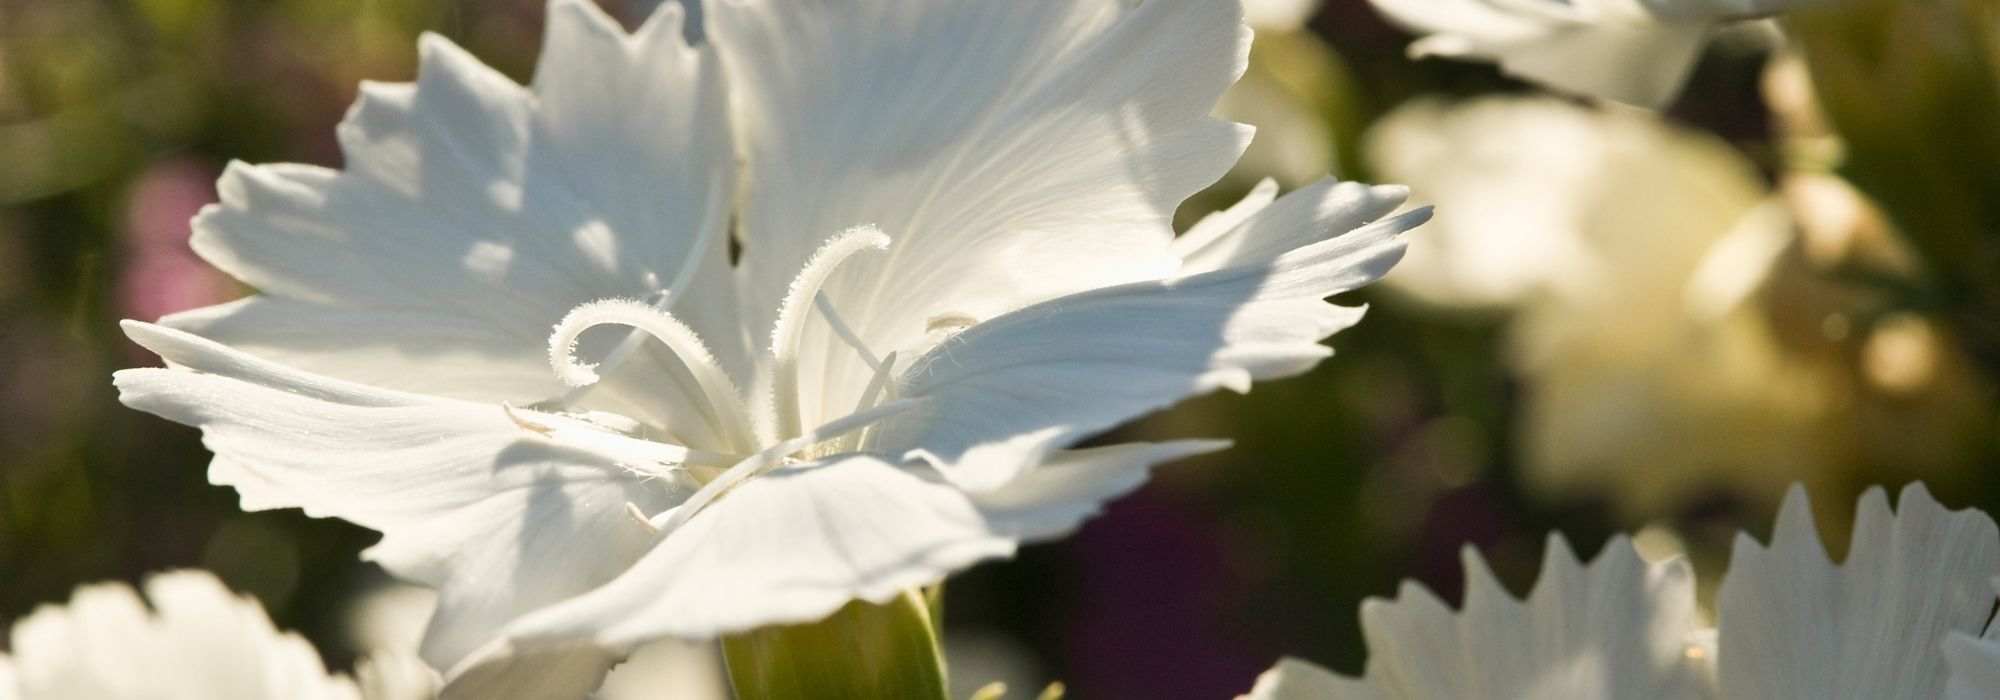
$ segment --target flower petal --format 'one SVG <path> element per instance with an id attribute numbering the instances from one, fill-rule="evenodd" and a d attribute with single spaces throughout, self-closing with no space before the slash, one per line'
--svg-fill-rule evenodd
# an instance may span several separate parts
<path id="1" fill-rule="evenodd" d="M 1287 657 L 1282 659 L 1270 669 L 1259 675 L 1252 690 L 1239 700 L 1387 700 L 1392 697 L 1360 680 L 1345 678 L 1314 664 L 1299 659 Z"/>
<path id="2" fill-rule="evenodd" d="M 932 582 L 981 560 L 1011 555 L 1019 541 L 1057 537 L 1074 529 L 1106 500 L 1136 487 L 1153 465 L 1224 447 L 1226 442 L 1190 440 L 1156 444 L 1138 443 L 1055 453 L 1038 471 L 993 492 L 968 497 L 920 465 L 898 467 L 868 455 L 853 455 L 754 476 L 692 519 L 615 582 L 578 599 L 536 613 L 512 628 L 507 643 L 527 651 L 588 639 L 606 650 L 665 637 L 700 639 L 762 626 L 818 620 L 854 599 L 881 602 L 907 588 Z"/>
<path id="3" fill-rule="evenodd" d="M 1353 692 L 1336 697 L 1459 698 L 1550 697 L 1604 698 L 1617 697 L 1669 698 L 1694 696 L 1703 688 L 1705 664 L 1687 649 L 1699 639 L 1692 572 L 1683 560 L 1647 564 L 1624 537 L 1613 538 L 1590 566 L 1581 565 L 1559 534 L 1550 536 L 1539 580 L 1525 602 L 1505 592 L 1473 549 L 1465 549 L 1466 590 L 1463 608 L 1455 614 L 1433 595 L 1413 583 L 1405 583 L 1396 601 L 1370 600 L 1362 604 L 1362 625 L 1370 653 L 1364 679 L 1375 692 Z"/>
<path id="4" fill-rule="evenodd" d="M 299 635 L 278 631 L 255 600 L 234 594 L 212 575 L 198 570 L 154 574 L 144 585 L 151 612 L 130 587 L 120 583 L 86 585 L 75 590 L 67 606 L 44 606 L 15 624 L 10 638 L 19 697 L 136 700 L 143 698 L 243 698 L 247 699 L 354 700 L 358 690 L 346 679 L 328 674 L 317 652 Z"/>
<path id="5" fill-rule="evenodd" d="M 620 465 L 619 453 L 556 443 L 525 427 L 499 406 L 385 391 L 299 372 L 163 327 L 128 322 L 128 334 L 182 369 L 142 369 L 119 372 L 115 380 L 127 405 L 202 429 L 204 442 L 217 456 L 209 472 L 212 482 L 237 488 L 247 509 L 298 507 L 314 517 L 338 517 L 385 533 L 382 541 L 364 553 L 397 574 L 441 589 L 439 607 L 425 638 L 424 658 L 438 668 L 449 668 L 518 614 L 582 592 L 614 577 L 650 543 L 653 534 L 627 514 L 628 502 L 654 513 L 687 496 Z M 578 422 L 538 413 L 535 420 L 566 427 Z"/>
<path id="6" fill-rule="evenodd" d="M 961 491 L 935 478 L 862 454 L 791 466 L 748 479 L 679 528 L 619 578 L 597 590 L 529 615 L 508 631 L 524 647 L 589 639 L 609 648 L 622 648 L 663 636 L 703 639 L 762 626 L 819 620 L 855 598 L 880 603 L 908 588 L 932 583 L 979 560 L 1010 555 L 1017 545 L 1014 538 L 996 532 Z"/>
<path id="7" fill-rule="evenodd" d="M 1943 643 L 1943 653 L 1950 673 L 1944 697 L 1950 700 L 1988 700 L 2000 696 L 2000 640 L 1977 637 L 1959 632 L 1952 632 Z"/>
<path id="8" fill-rule="evenodd" d="M 1170 274 L 1171 215 L 1182 200 L 1223 175 L 1248 143 L 1248 130 L 1209 118 L 1220 94 L 1243 70 L 1249 39 L 1235 2 L 1134 3 L 1118 0 L 1046 3 L 886 0 L 801 3 L 782 0 L 722 0 L 708 5 L 710 31 L 727 66 L 747 173 L 741 225 L 745 301 L 752 328 L 767 328 L 790 281 L 824 238 L 857 225 L 875 225 L 896 242 L 887 255 L 852 262 L 826 286 L 826 295 L 878 355 L 922 343 L 929 318 L 984 319 L 1062 294 Z M 809 426 L 851 411 L 871 372 L 824 323 L 812 323 L 800 355 L 824 366 L 803 366 L 801 375 L 828 381 L 800 422 Z"/>
<path id="9" fill-rule="evenodd" d="M 1030 471 L 999 488 L 970 495 L 994 531 L 1028 541 L 1060 538 L 1075 529 L 1083 520 L 1098 513 L 1105 502 L 1128 493 L 1143 484 L 1152 466 L 1227 448 L 1228 441 L 1206 440 L 1185 440 L 1160 443 L 1129 443 L 1083 449 L 1057 451 Z"/>
<path id="10" fill-rule="evenodd" d="M 628 37 L 587 0 L 552 1 L 547 42 L 534 90 L 524 89 L 439 37 L 423 37 L 418 81 L 412 85 L 367 84 L 340 129 L 346 171 L 299 165 L 231 165 L 219 184 L 222 202 L 197 217 L 193 245 L 205 258 L 266 296 L 171 317 L 167 323 L 291 365 L 349 380 L 478 400 L 534 402 L 562 392 L 544 364 L 547 329 L 574 305 L 607 297 L 646 297 L 669 286 L 693 255 L 690 291 L 673 302 L 737 366 L 744 366 L 722 240 L 735 177 L 719 68 L 706 46 L 690 48 L 682 37 L 680 5 L 667 2 L 637 34 Z M 679 428 L 698 413 L 677 389 L 693 385 L 668 381 L 633 392 L 647 411 L 628 411 Z M 666 360 L 656 370 L 626 372 L 628 382 L 652 376 L 685 378 Z"/>
<path id="11" fill-rule="evenodd" d="M 1398 185 L 1369 185 L 1324 178 L 1274 201 L 1265 184 L 1253 190 L 1241 203 L 1202 221 L 1173 243 L 1174 252 L 1184 260 L 1178 274 L 1182 276 L 1240 266 L 1268 263 L 1291 251 L 1361 227 L 1391 213 L 1408 198 L 1408 188 Z"/>
<path id="12" fill-rule="evenodd" d="M 1976 634 L 1984 627 L 1995 600 L 1989 580 L 2000 573 L 2000 530 L 1991 518 L 1976 510 L 1947 511 L 1919 483 L 1904 487 L 1893 515 L 1884 490 L 1875 487 L 1861 497 L 1847 560 L 1835 566 L 1820 543 L 1803 488 L 1795 486 L 1786 496 L 1769 546 L 1761 546 L 1746 535 L 1739 536 L 1717 598 L 1719 676 L 1725 698 L 1816 698 L 1821 697 L 1934 698 L 1945 689 L 1947 670 L 1938 647 L 1951 631 Z"/>
<path id="13" fill-rule="evenodd" d="M 1420 223 L 1428 212 L 1413 212 L 1344 231 L 1356 218 L 1353 207 L 1365 201 L 1374 214 L 1395 206 L 1397 197 L 1349 196 L 1357 190 L 1323 184 L 1286 196 L 1198 253 L 1189 264 L 1194 274 L 1163 281 L 1134 283 L 1054 299 L 975 325 L 931 349 L 904 372 L 901 396 L 924 401 L 919 409 L 884 423 L 875 443 L 885 449 L 905 449 L 940 466 L 954 482 L 974 492 L 998 488 L 1052 449 L 1189 397 L 1219 388 L 1247 391 L 1252 380 L 1300 374 L 1332 352 L 1318 342 L 1358 320 L 1363 310 L 1326 304 L 1324 298 L 1377 280 L 1402 253 L 1400 233 Z M 1273 252 L 1301 235 L 1332 238 L 1280 254 Z"/>
<path id="14" fill-rule="evenodd" d="M 1677 94 L 1705 44 L 1712 17 L 1662 17 L 1638 0 L 1581 0 L 1577 2 L 1484 0 L 1372 0 L 1375 7 L 1396 23 L 1426 36 L 1411 46 L 1411 54 L 1491 59 L 1506 73 L 1562 91 L 1652 107 L 1663 106 Z"/>

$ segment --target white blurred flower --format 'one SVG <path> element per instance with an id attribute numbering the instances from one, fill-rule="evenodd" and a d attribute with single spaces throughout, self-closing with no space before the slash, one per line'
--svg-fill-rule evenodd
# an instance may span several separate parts
<path id="1" fill-rule="evenodd" d="M 1231 174 L 1231 180 L 1239 182 L 1260 182 L 1266 178 L 1287 185 L 1308 183 L 1323 177 L 1334 165 L 1335 146 L 1328 118 L 1310 96 L 1291 91 L 1292 85 L 1280 79 L 1274 71 L 1281 68 L 1261 65 L 1254 59 L 1248 73 L 1225 94 L 1218 108 L 1218 115 L 1257 128 L 1256 136 Z"/>
<path id="2" fill-rule="evenodd" d="M 1424 36 L 1408 48 L 1412 57 L 1437 56 L 1493 61 L 1507 74 L 1561 91 L 1654 107 L 1666 105 L 1678 92 L 1716 27 L 1765 17 L 1801 4 L 1800 0 L 1371 0 L 1375 7 L 1395 23 Z"/>
<path id="3" fill-rule="evenodd" d="M 1555 537 L 1535 590 L 1524 605 L 1500 590 L 1476 555 L 1467 554 L 1467 601 L 1456 613 L 1410 583 L 1397 602 L 1367 601 L 1361 615 L 1371 654 L 1364 679 L 1345 679 L 1302 662 L 1283 663 L 1260 679 L 1252 698 L 1636 698 L 1936 698 L 1947 687 L 1947 657 L 1959 669 L 1958 688 L 1974 693 L 1992 672 L 1994 643 L 1980 640 L 1996 600 L 1990 581 L 2000 570 L 2000 530 L 1982 511 L 1945 509 L 1919 484 L 1905 487 L 1893 514 L 1884 490 L 1873 488 L 1861 497 L 1846 561 L 1834 565 L 1820 543 L 1803 488 L 1793 487 L 1783 504 L 1769 546 L 1740 535 L 1717 597 L 1717 628 L 1699 631 L 1690 571 L 1682 560 L 1643 565 L 1627 539 L 1614 539 L 1591 567 L 1580 569 Z"/>
<path id="4" fill-rule="evenodd" d="M 1708 137 L 1669 127 L 1650 115 L 1629 110 L 1590 108 L 1548 97 L 1506 97 L 1454 102 L 1421 100 L 1405 104 L 1377 123 L 1366 137 L 1366 155 L 1378 172 L 1410 185 L 1417 200 L 1440 205 L 1441 213 L 1386 282 L 1431 303 L 1459 306 L 1513 306 L 1551 295 L 1581 298 L 1597 295 L 1607 284 L 1633 288 L 1678 287 L 1704 251 L 1765 195 L 1754 168 L 1725 144 Z M 1633 260 L 1646 260 L 1644 267 L 1623 264 Z"/>
<path id="5" fill-rule="evenodd" d="M 1254 29 L 1284 32 L 1298 30 L 1320 10 L 1324 0 L 1243 0 L 1243 12 L 1246 23 Z"/>
<path id="6" fill-rule="evenodd" d="M 298 507 L 384 532 L 366 557 L 440 592 L 422 654 L 454 679 L 493 655 L 561 650 L 536 682 L 590 687 L 621 650 L 657 637 L 697 638 L 822 617 L 854 598 L 879 601 L 1035 539 L 1055 538 L 1143 479 L 1150 465 L 1222 446 L 1205 440 L 1068 450 L 1074 441 L 1195 394 L 1306 371 L 1331 351 L 1318 342 L 1358 320 L 1361 311 L 1323 302 L 1386 272 L 1424 212 L 1389 218 L 1404 190 L 1323 181 L 1274 200 L 1267 191 L 1175 239 L 1169 223 L 1176 205 L 1230 168 L 1248 132 L 1207 115 L 1242 68 L 1248 41 L 1235 3 L 1048 3 L 727 0 L 704 5 L 706 42 L 686 43 L 678 4 L 665 4 L 632 36 L 584 0 L 555 0 L 534 85 L 523 89 L 436 36 L 423 39 L 415 85 L 368 84 L 339 130 L 347 169 L 232 165 L 219 186 L 223 202 L 196 220 L 196 249 L 262 295 L 126 329 L 170 365 L 118 374 L 125 403 L 203 429 L 214 481 L 237 488 L 247 509 Z"/>
<path id="7" fill-rule="evenodd" d="M 201 571 L 180 571 L 153 575 L 144 583 L 145 601 L 130 587 L 120 582 L 79 586 L 66 606 L 45 605 L 13 625 L 10 657 L 0 654 L 0 697 L 28 700 L 207 700 L 212 698 L 292 700 L 416 700 L 433 694 L 428 669 L 410 675 L 382 671 L 410 661 L 387 656 L 364 662 L 362 689 L 345 677 L 329 674 L 311 645 L 296 634 L 278 631 L 255 600 L 232 593 L 212 575 Z"/>
<path id="8" fill-rule="evenodd" d="M 1334 125 L 1343 115 L 1351 81 L 1337 53 L 1314 33 L 1294 27 L 1282 28 L 1254 24 L 1258 38 L 1241 78 L 1224 93 L 1216 109 L 1217 116 L 1254 127 L 1255 136 L 1226 179 L 1233 185 L 1248 186 L 1268 177 L 1287 187 L 1295 187 L 1321 180 L 1334 168 L 1336 152 Z"/>
<path id="9" fill-rule="evenodd" d="M 1978 381 L 1939 335 L 1908 323 L 1879 322 L 1849 331 L 1846 320 L 1867 313 L 1854 291 L 1812 266 L 1811 239 L 1801 239 L 1789 208 L 1742 155 L 1718 140 L 1676 128 L 1648 113 L 1622 108 L 1588 108 L 1550 98 L 1488 98 L 1459 103 L 1417 102 L 1391 113 L 1367 137 L 1370 160 L 1384 177 L 1410 183 L 1417 200 L 1439 205 L 1440 214 L 1386 283 L 1431 304 L 1511 311 L 1508 360 L 1523 381 L 1520 456 L 1530 483 L 1547 495 L 1604 494 L 1627 511 L 1647 516 L 1678 505 L 1689 495 L 1723 489 L 1774 502 L 1789 482 L 1822 484 L 1852 468 L 1888 464 L 1908 476 L 1940 477 L 1961 453 L 1959 436 L 1979 429 Z"/>

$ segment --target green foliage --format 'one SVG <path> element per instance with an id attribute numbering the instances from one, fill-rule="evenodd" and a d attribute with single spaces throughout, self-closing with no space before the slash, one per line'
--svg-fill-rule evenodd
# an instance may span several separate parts
<path id="1" fill-rule="evenodd" d="M 1805 56 L 1824 111 L 1846 145 L 1841 173 L 1883 206 L 1927 265 L 1921 295 L 1906 302 L 1954 322 L 1968 347 L 1991 370 L 2000 370 L 2000 166 L 2000 56 L 2000 4 L 1990 0 L 1853 0 L 1795 14 L 1786 25 Z"/>

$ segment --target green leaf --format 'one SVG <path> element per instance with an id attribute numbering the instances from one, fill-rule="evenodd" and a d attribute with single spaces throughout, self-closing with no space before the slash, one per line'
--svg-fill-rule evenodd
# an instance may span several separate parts
<path id="1" fill-rule="evenodd" d="M 745 700 L 783 700 L 817 698 L 944 700 L 947 696 L 944 664 L 927 599 L 923 592 L 913 589 L 880 606 L 856 600 L 825 620 L 807 624 L 765 628 L 724 638 L 723 647 L 736 697 Z"/>

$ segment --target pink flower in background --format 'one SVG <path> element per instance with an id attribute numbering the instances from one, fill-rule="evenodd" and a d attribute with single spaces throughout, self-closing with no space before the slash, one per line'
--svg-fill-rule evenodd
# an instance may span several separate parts
<path id="1" fill-rule="evenodd" d="M 121 317 L 153 320 L 171 313 L 215 304 L 234 296 L 234 286 L 227 277 L 197 258 L 188 245 L 191 218 L 205 205 L 217 199 L 213 184 L 218 174 L 214 169 L 187 159 L 165 159 L 146 168 L 131 187 L 125 209 L 123 259 L 119 270 L 118 304 Z"/>

